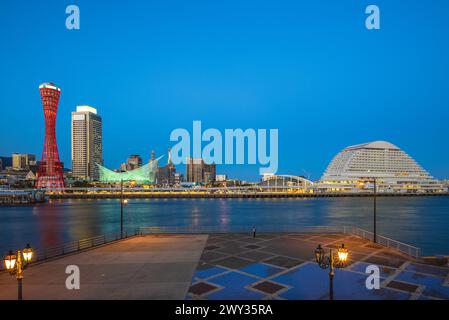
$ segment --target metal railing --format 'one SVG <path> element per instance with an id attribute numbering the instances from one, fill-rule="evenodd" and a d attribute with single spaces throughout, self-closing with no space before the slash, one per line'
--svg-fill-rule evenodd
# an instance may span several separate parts
<path id="1" fill-rule="evenodd" d="M 136 229 L 131 231 L 127 230 L 124 231 L 123 238 L 121 238 L 120 232 L 106 234 L 98 236 L 83 239 L 66 243 L 59 246 L 48 247 L 44 248 L 35 248 L 33 256 L 33 263 L 39 262 L 50 259 L 65 256 L 65 255 L 83 251 L 84 250 L 97 247 L 116 241 L 140 235 L 140 229 Z M 0 265 L 0 271 L 4 271 L 4 266 L 2 262 Z"/>
<path id="2" fill-rule="evenodd" d="M 246 233 L 251 234 L 253 227 L 251 226 L 233 226 L 230 228 L 215 226 L 156 226 L 152 227 L 140 227 L 140 235 L 151 234 L 190 234 L 195 233 L 200 234 L 217 233 L 215 234 L 226 233 Z M 270 233 L 347 233 L 352 230 L 353 227 L 341 226 L 277 226 L 274 230 L 272 226 L 262 227 L 257 227 L 257 232 Z"/>
<path id="3" fill-rule="evenodd" d="M 39 249 L 35 249 L 34 262 L 38 262 L 78 252 L 130 237 L 154 234 L 209 234 L 214 233 L 218 234 L 223 233 L 248 233 L 250 236 L 253 227 L 243 226 L 232 226 L 232 229 L 215 226 L 155 226 L 151 227 L 142 227 L 132 230 L 125 230 L 122 239 L 119 232 L 102 235 L 70 242 L 57 246 Z M 265 227 L 257 227 L 257 233 L 340 233 L 354 235 L 368 240 L 373 241 L 373 233 L 354 226 L 277 226 L 274 231 L 272 227 L 269 226 Z M 377 243 L 383 246 L 397 250 L 412 257 L 417 258 L 421 257 L 421 250 L 414 246 L 409 245 L 381 235 L 377 235 Z M 0 271 L 3 271 L 3 264 L 0 264 Z"/>
<path id="4" fill-rule="evenodd" d="M 377 234 L 376 237 L 377 243 L 383 246 L 394 249 L 406 254 L 415 258 L 421 258 L 421 249 L 417 247 Z M 352 227 L 352 234 L 363 238 L 368 240 L 373 241 L 374 237 L 373 232 L 367 231 L 363 229 L 356 227 Z"/>
<path id="5" fill-rule="evenodd" d="M 277 226 L 275 231 L 272 227 L 268 226 L 269 227 L 258 227 L 256 232 L 271 233 L 340 233 L 354 235 L 368 240 L 373 241 L 374 237 L 372 232 L 353 226 Z M 157 227 L 140 227 L 140 235 L 151 234 L 188 234 L 197 233 L 201 234 L 216 233 L 246 233 L 250 234 L 252 231 L 252 227 L 244 226 L 232 226 L 232 229 L 214 226 L 191 226 L 187 227 L 167 226 L 161 226 Z M 380 245 L 397 250 L 412 257 L 417 258 L 421 256 L 421 249 L 381 235 L 377 235 L 377 243 Z"/>

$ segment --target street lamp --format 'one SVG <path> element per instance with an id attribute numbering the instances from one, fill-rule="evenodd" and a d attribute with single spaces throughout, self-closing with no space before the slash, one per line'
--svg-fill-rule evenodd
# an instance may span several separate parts
<path id="1" fill-rule="evenodd" d="M 325 269 L 330 269 L 329 274 L 329 299 L 333 301 L 333 279 L 335 275 L 335 268 L 345 268 L 347 265 L 349 253 L 347 248 L 342 244 L 337 250 L 337 254 L 335 257 L 333 252 L 331 248 L 329 254 L 330 255 L 326 256 L 324 250 L 320 243 L 317 248 L 314 252 L 316 261 L 320 268 Z"/>
<path id="2" fill-rule="evenodd" d="M 121 186 L 120 203 L 121 210 L 120 217 L 120 232 L 121 240 L 123 237 L 123 209 L 124 205 L 128 204 L 128 200 L 127 199 L 123 199 L 123 180 L 121 180 Z"/>
<path id="3" fill-rule="evenodd" d="M 373 215 L 373 239 L 374 243 L 377 243 L 377 179 L 375 178 L 373 178 L 374 184 L 374 192 Z"/>
<path id="4" fill-rule="evenodd" d="M 18 282 L 18 300 L 22 300 L 22 289 L 23 271 L 28 265 L 31 261 L 33 256 L 33 250 L 28 243 L 27 246 L 21 251 L 19 249 L 15 255 L 13 251 L 9 251 L 9 254 L 5 257 L 4 262 L 6 270 L 12 275 L 16 275 L 16 278 Z"/>
<path id="5" fill-rule="evenodd" d="M 373 197 L 374 200 L 373 205 L 373 242 L 376 243 L 377 243 L 377 178 L 375 177 L 373 177 L 367 181 L 373 181 L 373 188 L 374 186 L 373 192 L 374 196 Z M 368 170 L 368 173 L 372 172 L 370 171 L 372 170 Z"/>
<path id="6" fill-rule="evenodd" d="M 120 239 L 123 239 L 123 206 L 127 205 L 128 203 L 128 199 L 123 199 L 123 180 L 124 179 L 120 180 Z"/>

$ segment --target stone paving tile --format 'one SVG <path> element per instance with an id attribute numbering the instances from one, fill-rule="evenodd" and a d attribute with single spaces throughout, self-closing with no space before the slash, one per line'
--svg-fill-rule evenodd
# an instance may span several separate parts
<path id="1" fill-rule="evenodd" d="M 201 295 L 214 290 L 218 288 L 218 287 L 204 282 L 200 282 L 193 285 L 189 288 L 189 293 L 191 293 L 197 295 Z"/>
<path id="2" fill-rule="evenodd" d="M 219 248 L 215 250 L 218 252 L 229 254 L 236 254 L 249 249 L 242 248 L 243 245 L 245 245 L 245 243 L 234 241 L 227 241 L 229 242 L 221 243 Z"/>
<path id="3" fill-rule="evenodd" d="M 207 240 L 207 244 L 209 245 L 213 244 L 217 244 L 223 242 L 228 241 L 227 239 L 223 239 L 215 237 L 214 238 L 210 238 Z"/>
<path id="4" fill-rule="evenodd" d="M 322 237 L 324 237 L 336 239 L 344 239 L 348 238 L 348 235 L 339 233 L 335 234 L 323 234 Z"/>
<path id="5" fill-rule="evenodd" d="M 440 286 L 444 284 L 444 278 L 436 276 L 417 273 L 412 272 L 408 271 L 403 271 L 395 277 L 394 281 L 395 280 L 416 284 L 427 286 Z"/>
<path id="6" fill-rule="evenodd" d="M 360 244 L 364 244 L 369 243 L 369 241 L 365 239 L 355 236 L 348 236 L 350 237 L 346 237 L 345 242 L 348 242 Z"/>
<path id="7" fill-rule="evenodd" d="M 324 245 L 334 243 L 337 241 L 338 241 L 338 239 L 325 237 L 316 237 L 318 238 L 313 238 L 308 240 L 309 242 L 313 242 L 318 243 Z M 341 245 L 341 243 L 338 244 Z"/>
<path id="8" fill-rule="evenodd" d="M 207 263 L 203 261 L 199 261 L 198 265 L 197 266 L 196 270 L 201 270 L 208 269 L 214 266 L 214 265 Z"/>
<path id="9" fill-rule="evenodd" d="M 283 234 L 275 233 L 257 233 L 256 237 L 264 239 L 272 239 L 280 237 Z"/>
<path id="10" fill-rule="evenodd" d="M 431 275 L 427 275 L 408 271 L 403 271 L 393 279 L 395 280 L 424 286 L 423 295 L 443 299 L 449 299 L 449 287 L 444 285 L 445 278 L 440 277 Z"/>
<path id="11" fill-rule="evenodd" d="M 253 244 L 249 244 L 251 245 L 244 245 L 243 248 L 252 249 L 252 250 L 257 249 L 263 248 L 261 246 Z"/>
<path id="12" fill-rule="evenodd" d="M 285 270 L 285 269 L 269 265 L 262 263 L 255 263 L 239 269 L 239 271 L 243 272 L 262 278 L 266 278 L 272 276 L 281 272 Z"/>
<path id="13" fill-rule="evenodd" d="M 449 268 L 433 266 L 415 263 L 412 263 L 406 267 L 405 270 L 413 272 L 417 272 L 422 273 L 429 274 L 442 277 L 447 277 L 449 274 Z"/>
<path id="14" fill-rule="evenodd" d="M 349 264 L 343 269 L 337 269 L 334 281 L 334 291 L 335 299 L 365 299 L 372 300 L 410 299 L 419 287 L 423 292 L 417 299 L 449 299 L 449 286 L 444 286 L 444 281 L 449 273 L 449 268 L 436 267 L 420 263 L 403 254 L 358 237 L 333 234 L 300 234 L 257 234 L 256 239 L 248 235 L 221 235 L 217 237 L 211 237 L 212 242 L 207 241 L 206 250 L 201 258 L 209 258 L 209 261 L 201 261 L 192 279 L 194 284 L 204 279 L 220 287 L 193 298 L 205 299 L 328 299 L 328 270 L 322 270 L 314 261 L 314 251 L 318 243 L 328 244 L 324 246 L 327 255 L 330 248 L 337 249 L 343 242 L 349 250 Z M 365 285 L 367 265 L 376 264 L 380 269 L 380 278 L 384 280 L 393 276 L 395 277 L 379 290 L 368 290 Z M 413 262 L 403 271 L 398 270 L 407 260 Z M 207 255 L 207 253 L 221 254 L 221 257 Z"/>
<path id="15" fill-rule="evenodd" d="M 238 257 L 249 259 L 259 262 L 265 260 L 269 258 L 274 257 L 274 255 L 270 253 L 266 253 L 261 251 L 253 250 L 251 251 L 249 251 L 239 254 Z"/>
<path id="16" fill-rule="evenodd" d="M 304 260 L 309 260 L 314 258 L 314 251 L 316 248 L 316 244 L 294 239 L 290 239 L 275 239 L 267 241 L 264 244 L 265 248 L 262 250 L 265 252 L 271 252 L 275 254 L 287 256 Z"/>
<path id="17" fill-rule="evenodd" d="M 393 251 L 389 249 L 383 247 L 383 250 L 376 252 L 376 256 L 378 256 L 384 258 L 403 259 L 411 259 L 410 257 L 403 254 L 402 253 Z M 368 247 L 367 245 L 366 247 Z"/>
<path id="18" fill-rule="evenodd" d="M 423 292 L 423 296 L 424 295 L 441 299 L 448 300 L 449 300 L 449 287 L 439 286 L 436 286 L 432 287 L 426 287 Z"/>
<path id="19" fill-rule="evenodd" d="M 385 279 L 393 275 L 396 271 L 396 269 L 388 267 L 382 266 L 377 266 L 379 267 L 380 275 L 381 279 Z M 349 269 L 352 271 L 361 272 L 361 273 L 365 273 L 367 267 L 371 265 L 370 263 L 361 262 L 357 262 L 352 265 Z"/>
<path id="20" fill-rule="evenodd" d="M 205 279 L 228 271 L 228 269 L 223 268 L 211 265 L 207 265 L 207 268 L 197 269 L 193 276 L 194 280 Z"/>
<path id="21" fill-rule="evenodd" d="M 381 249 L 385 248 L 381 245 L 374 243 L 369 243 L 364 246 L 364 247 L 372 249 Z"/>
<path id="22" fill-rule="evenodd" d="M 239 241 L 247 243 L 257 243 L 265 241 L 267 239 L 264 239 L 259 237 L 253 238 L 254 237 L 250 237 L 246 238 L 242 238 L 237 241 Z"/>
<path id="23" fill-rule="evenodd" d="M 215 245 L 209 245 L 205 247 L 204 250 L 214 250 L 222 247 Z"/>
<path id="24" fill-rule="evenodd" d="M 416 285 L 411 284 L 402 282 L 396 281 L 393 280 L 387 284 L 387 287 L 400 290 L 405 291 L 412 293 L 414 293 L 418 288 L 418 286 Z"/>
<path id="25" fill-rule="evenodd" d="M 364 260 L 366 262 L 373 264 L 386 266 L 396 268 L 398 268 L 406 262 L 406 260 L 404 259 L 396 259 L 386 258 L 375 256 L 371 256 Z"/>
<path id="26" fill-rule="evenodd" d="M 288 237 L 291 238 L 301 240 L 306 240 L 316 236 L 317 235 L 312 234 L 308 233 L 310 234 L 305 233 L 307 234 L 289 234 Z"/>
<path id="27" fill-rule="evenodd" d="M 236 240 L 244 238 L 246 238 L 251 235 L 249 233 L 247 234 L 228 234 L 220 235 L 219 238 L 225 240 Z"/>
<path id="28" fill-rule="evenodd" d="M 440 300 L 432 297 L 429 297 L 422 295 L 417 299 L 420 300 L 427 300 L 425 301 L 432 300 Z"/>
<path id="29" fill-rule="evenodd" d="M 231 272 L 224 275 L 215 277 L 215 278 L 209 280 L 209 282 L 219 285 L 224 287 L 224 288 L 207 296 L 207 299 L 216 300 L 240 300 L 244 299 L 253 300 L 257 300 L 261 299 L 266 295 L 245 288 L 258 280 L 256 278 L 235 272 Z"/>
<path id="30" fill-rule="evenodd" d="M 226 257 L 227 255 L 225 254 L 213 251 L 205 251 L 201 256 L 200 260 L 203 261 L 207 262 L 211 262 L 218 259 Z"/>
<path id="31" fill-rule="evenodd" d="M 222 266 L 233 269 L 239 269 L 244 267 L 248 265 L 253 263 L 253 262 L 246 259 L 244 259 L 236 257 L 228 257 L 223 259 L 215 261 L 214 263 L 217 265 Z"/>
<path id="32" fill-rule="evenodd" d="M 329 299 L 329 295 L 328 291 L 329 285 L 328 270 L 323 270 L 313 263 L 307 263 L 287 273 L 271 279 L 275 282 L 291 286 L 292 288 L 280 294 L 279 297 L 291 300 L 325 300 Z M 373 300 L 394 299 L 402 300 L 410 298 L 410 294 L 383 288 L 379 290 L 368 290 L 365 285 L 366 275 L 356 273 L 345 270 L 337 269 L 334 281 L 334 299 L 353 300 Z"/>
<path id="33" fill-rule="evenodd" d="M 252 286 L 252 288 L 256 289 L 263 292 L 271 295 L 277 292 L 286 288 L 286 287 L 279 284 L 274 283 L 269 281 L 264 281 Z"/>
<path id="34" fill-rule="evenodd" d="M 289 269 L 298 265 L 302 264 L 304 261 L 302 260 L 294 259 L 286 257 L 281 256 L 277 256 L 270 259 L 264 260 L 264 263 L 268 263 L 273 265 Z"/>

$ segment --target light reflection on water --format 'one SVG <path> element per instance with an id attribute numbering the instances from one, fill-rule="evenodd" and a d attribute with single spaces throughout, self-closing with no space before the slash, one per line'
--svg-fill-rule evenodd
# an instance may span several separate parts
<path id="1" fill-rule="evenodd" d="M 349 198 L 276 199 L 130 199 L 129 204 L 124 207 L 125 226 L 130 229 L 145 226 L 217 226 L 227 232 L 239 227 L 247 227 L 250 233 L 252 226 L 263 227 L 276 231 L 286 226 L 353 225 L 372 230 L 372 220 L 373 202 L 372 198 Z M 33 206 L 16 206 L 0 207 L 0 254 L 11 248 L 19 248 L 29 243 L 36 247 L 46 247 L 59 245 L 63 243 L 88 237 L 119 231 L 120 208 L 119 200 L 60 200 Z M 378 202 L 378 233 L 422 248 L 424 254 L 449 254 L 449 197 L 379 197 Z"/>

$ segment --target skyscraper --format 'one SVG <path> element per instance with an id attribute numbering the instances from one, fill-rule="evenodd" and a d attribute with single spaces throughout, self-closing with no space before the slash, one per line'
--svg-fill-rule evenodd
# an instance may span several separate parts
<path id="1" fill-rule="evenodd" d="M 12 156 L 12 164 L 13 170 L 26 170 L 30 168 L 30 166 L 35 164 L 36 163 L 36 159 L 35 155 L 31 154 L 23 154 L 13 153 Z"/>
<path id="2" fill-rule="evenodd" d="M 186 169 L 186 176 L 187 182 L 201 183 L 208 184 L 215 182 L 216 170 L 216 164 L 206 164 L 202 158 L 187 158 Z"/>
<path id="3" fill-rule="evenodd" d="M 102 120 L 95 108 L 88 106 L 77 106 L 76 112 L 72 112 L 72 173 L 74 177 L 90 180 L 99 180 L 99 170 L 96 164 L 103 165 L 102 148 Z"/>
<path id="4" fill-rule="evenodd" d="M 408 193 L 437 192 L 443 191 L 443 186 L 426 171 L 410 156 L 405 152 L 396 146 L 386 141 L 376 141 L 372 142 L 350 146 L 338 153 L 329 164 L 316 189 L 323 191 L 358 191 L 373 188 L 373 179 L 376 179 L 376 190 L 383 192 L 404 192 Z"/>
<path id="5" fill-rule="evenodd" d="M 51 190 L 64 188 L 63 168 L 59 158 L 58 149 L 56 139 L 56 117 L 61 89 L 52 83 L 44 83 L 39 86 L 41 98 L 43 106 L 45 121 L 45 137 L 41 163 L 40 164 L 37 177 L 36 187 L 49 189 Z"/>

